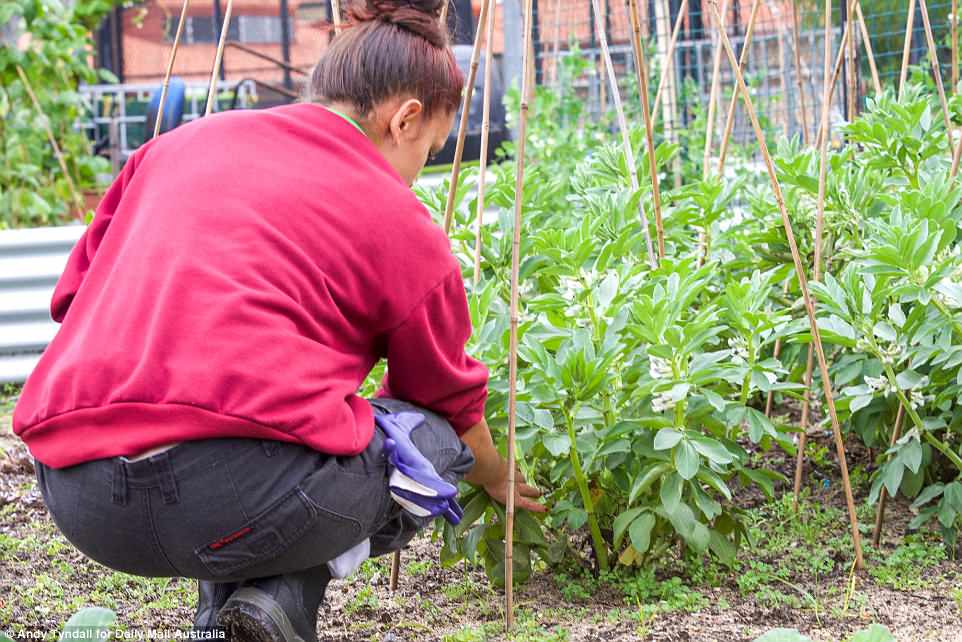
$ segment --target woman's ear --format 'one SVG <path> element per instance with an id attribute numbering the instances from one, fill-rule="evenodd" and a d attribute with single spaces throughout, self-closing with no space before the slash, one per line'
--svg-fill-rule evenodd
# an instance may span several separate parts
<path id="1" fill-rule="evenodd" d="M 390 135 L 395 145 L 399 145 L 403 142 L 416 138 L 419 132 L 423 113 L 423 105 L 418 99 L 410 98 L 401 103 L 391 118 L 389 125 L 389 129 Z"/>

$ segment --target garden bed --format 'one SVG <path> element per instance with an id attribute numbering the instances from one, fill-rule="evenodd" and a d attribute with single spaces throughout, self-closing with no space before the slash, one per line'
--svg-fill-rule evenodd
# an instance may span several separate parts
<path id="1" fill-rule="evenodd" d="M 516 630 L 513 638 L 502 637 L 503 592 L 491 587 L 483 570 L 462 564 L 443 569 L 437 558 L 441 545 L 425 532 L 404 551 L 398 592 L 388 589 L 390 556 L 367 561 L 351 581 L 333 582 L 319 619 L 319 638 L 326 641 L 385 640 L 403 641 L 536 640 L 749 640 L 774 627 L 796 628 L 815 640 L 838 641 L 873 622 L 886 625 L 898 640 L 962 640 L 962 573 L 957 562 L 947 561 L 937 536 L 906 535 L 908 507 L 894 505 L 881 552 L 867 548 L 868 571 L 856 575 L 853 591 L 850 582 L 851 549 L 841 490 L 833 464 L 819 457 L 831 443 L 819 437 L 812 447 L 817 473 L 811 475 L 800 520 L 792 516 L 790 488 L 779 487 L 780 499 L 769 501 L 747 494 L 738 500 L 747 511 L 757 546 L 744 548 L 731 571 L 715 562 L 667 560 L 656 578 L 643 570 L 604 582 L 577 571 L 579 560 L 573 560 L 563 572 L 548 572 L 537 564 L 530 581 L 516 589 Z M 29 453 L 10 432 L 11 401 L 7 400 L 0 421 L 0 571 L 0 631 L 43 630 L 51 640 L 72 612 L 88 604 L 115 609 L 119 629 L 170 629 L 190 626 L 196 597 L 194 581 L 175 578 L 143 578 L 116 573 L 82 556 L 56 530 L 38 492 Z M 870 523 L 871 509 L 865 506 L 866 476 L 854 474 L 863 524 Z M 788 473 L 792 463 L 779 451 L 766 454 L 766 465 Z M 586 556 L 590 547 L 586 534 L 576 533 L 572 540 L 583 543 Z"/>

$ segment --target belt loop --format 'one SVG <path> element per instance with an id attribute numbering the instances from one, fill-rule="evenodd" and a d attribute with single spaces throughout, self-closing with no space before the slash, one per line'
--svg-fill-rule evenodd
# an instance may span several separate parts
<path id="1" fill-rule="evenodd" d="M 175 478 L 170 460 L 169 452 L 161 452 L 153 462 L 156 468 L 159 479 L 164 502 L 166 504 L 173 504 L 179 502 L 179 497 Z"/>
<path id="2" fill-rule="evenodd" d="M 127 496 L 128 488 L 126 474 L 126 468 L 124 463 L 120 457 L 115 457 L 112 478 L 112 503 L 120 505 L 125 505 L 127 501 Z"/>

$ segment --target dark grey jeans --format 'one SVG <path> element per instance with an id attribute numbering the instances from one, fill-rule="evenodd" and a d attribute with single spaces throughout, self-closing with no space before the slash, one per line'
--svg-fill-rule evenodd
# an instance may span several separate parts
<path id="1" fill-rule="evenodd" d="M 90 558 L 120 572 L 153 577 L 177 576 L 222 582 L 264 577 L 318 567 L 369 537 L 373 557 L 400 549 L 433 518 L 415 518 L 391 499 L 388 488 L 389 471 L 383 451 L 384 434 L 377 426 L 367 449 L 356 457 L 330 456 L 297 444 L 253 439 L 222 439 L 189 441 L 143 460 L 131 462 L 120 456 L 55 470 L 35 461 L 40 490 L 55 523 L 73 545 Z M 411 411 L 425 414 L 426 422 L 412 433 L 415 444 L 448 482 L 456 484 L 473 467 L 474 455 L 443 418 L 400 400 L 379 399 L 370 401 L 376 413 Z"/>

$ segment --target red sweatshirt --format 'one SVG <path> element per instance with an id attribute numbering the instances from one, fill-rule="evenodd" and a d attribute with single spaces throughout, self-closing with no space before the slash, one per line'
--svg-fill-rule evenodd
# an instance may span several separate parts
<path id="1" fill-rule="evenodd" d="M 336 456 L 363 452 L 373 435 L 372 409 L 356 392 L 381 357 L 389 361 L 382 393 L 426 407 L 449 419 L 458 435 L 481 420 L 487 392 L 487 369 L 464 352 L 471 330 L 463 281 L 445 235 L 405 183 L 363 134 L 342 118 L 317 105 L 299 104 L 266 110 L 226 112 L 187 124 L 144 145 L 132 156 L 99 205 L 94 220 L 73 249 L 52 297 L 51 314 L 62 325 L 26 383 L 14 412 L 13 428 L 38 460 L 57 469 L 100 458 L 133 454 L 173 441 L 238 437 L 291 441 Z"/>

